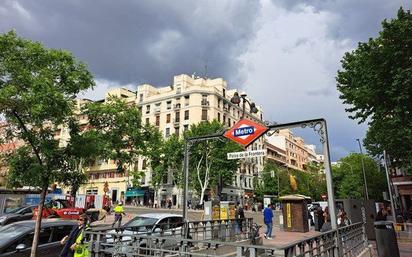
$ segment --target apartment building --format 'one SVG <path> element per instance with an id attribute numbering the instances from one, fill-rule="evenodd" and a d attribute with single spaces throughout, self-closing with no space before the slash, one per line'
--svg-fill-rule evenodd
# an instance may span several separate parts
<path id="1" fill-rule="evenodd" d="M 111 96 L 122 97 L 126 103 L 135 105 L 142 112 L 142 122 L 155 125 L 166 139 L 173 134 L 180 136 L 193 125 L 203 121 L 216 119 L 227 127 L 233 126 L 242 116 L 242 108 L 229 102 L 236 90 L 227 88 L 227 82 L 221 78 L 211 79 L 183 75 L 174 76 L 173 84 L 165 87 L 157 87 L 147 84 L 139 85 L 135 92 L 122 88 L 111 89 L 107 92 L 104 101 Z M 125 199 L 129 193 L 131 179 L 127 172 L 123 174 L 116 172 L 116 164 L 114 160 L 96 160 L 88 170 L 89 183 L 78 190 L 82 194 L 103 194 L 106 181 L 110 189 L 108 193 L 113 200 Z M 251 198 L 253 194 L 253 178 L 263 169 L 263 157 L 254 157 L 241 162 L 240 168 L 236 172 L 231 185 L 222 189 L 222 199 L 236 201 L 242 197 Z M 152 198 L 156 195 L 159 202 L 168 199 L 172 200 L 173 205 L 182 205 L 182 192 L 175 186 L 172 172 L 165 178 L 163 186 L 155 193 L 151 187 L 151 181 L 152 173 L 147 160 L 142 157 L 135 165 L 145 173 L 140 182 L 140 190 L 134 190 L 133 196 L 138 196 L 139 201 L 147 201 L 148 197 Z M 245 114 L 245 118 L 258 122 L 262 121 L 262 110 L 258 108 L 259 112 L 251 114 L 247 106 Z M 249 146 L 250 150 L 263 149 L 263 137 Z M 87 118 L 79 112 L 78 117 L 82 128 L 86 129 L 88 123 Z M 60 137 L 63 145 L 66 131 L 62 130 L 55 133 Z M 79 100 L 77 108 L 79 109 L 90 100 Z M 194 194 L 189 196 L 195 198 Z"/>
<path id="2" fill-rule="evenodd" d="M 211 79 L 189 76 L 183 75 L 174 76 L 173 84 L 165 87 L 155 87 L 149 84 L 145 84 L 138 86 L 136 94 L 136 104 L 141 111 L 142 115 L 142 121 L 157 126 L 165 138 L 173 134 L 180 136 L 193 124 L 208 120 L 216 120 L 222 123 L 227 127 L 233 126 L 242 117 L 242 108 L 233 104 L 229 101 L 237 90 L 233 89 L 228 89 L 226 81 L 221 78 Z M 222 193 L 223 200 L 229 200 L 236 201 L 244 196 L 247 198 L 253 196 L 253 177 L 257 175 L 262 170 L 263 158 L 255 157 L 242 161 L 231 186 L 223 188 Z M 170 198 L 174 204 L 181 203 L 181 192 L 177 189 L 173 183 L 172 175 L 171 173 L 158 193 L 161 200 Z M 247 105 L 245 114 L 245 118 L 258 122 L 262 122 L 263 116 L 262 110 L 258 108 L 259 112 L 251 114 Z M 253 150 L 263 149 L 263 137 L 248 147 Z M 142 186 L 149 186 L 151 174 L 149 167 L 145 167 L 147 168 L 145 179 L 142 183 Z"/>
<path id="3" fill-rule="evenodd" d="M 271 160 L 281 166 L 303 171 L 307 170 L 307 164 L 313 162 L 321 163 L 323 155 L 316 154 L 316 145 L 307 145 L 302 138 L 294 135 L 292 131 L 288 129 L 284 129 L 275 134 L 269 136 L 265 136 L 265 147 L 267 150 L 267 154 L 266 159 Z"/>

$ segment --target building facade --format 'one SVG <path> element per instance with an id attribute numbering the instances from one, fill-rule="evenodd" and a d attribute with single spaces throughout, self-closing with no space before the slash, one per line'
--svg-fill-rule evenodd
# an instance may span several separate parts
<path id="1" fill-rule="evenodd" d="M 226 127 L 232 127 L 242 116 L 242 108 L 229 102 L 236 90 L 227 88 L 227 82 L 220 78 L 215 79 L 197 78 L 183 74 L 174 77 L 173 85 L 162 87 L 156 87 L 148 84 L 138 85 L 136 92 L 121 88 L 113 89 L 107 92 L 104 100 L 111 96 L 121 97 L 126 103 L 135 105 L 142 113 L 142 123 L 151 124 L 158 128 L 162 135 L 167 138 L 174 134 L 180 137 L 193 124 L 197 124 L 202 121 L 209 121 L 216 120 L 222 123 Z M 114 160 L 97 160 L 88 170 L 89 183 L 80 189 L 79 194 L 103 194 L 106 181 L 109 188 L 109 195 L 113 201 L 125 198 L 131 180 L 127 172 L 123 174 L 116 172 L 116 164 Z M 222 199 L 236 201 L 253 197 L 253 179 L 263 168 L 263 157 L 254 157 L 242 161 L 230 186 L 222 188 Z M 154 194 L 159 202 L 170 199 L 175 207 L 182 204 L 182 192 L 174 184 L 172 172 L 170 172 L 162 187 Z M 139 161 L 135 165 L 145 174 L 141 179 L 139 187 L 146 189 L 151 189 L 152 171 L 148 165 L 149 161 L 139 157 Z M 262 122 L 263 115 L 262 110 L 258 108 L 259 112 L 251 114 L 246 107 L 245 118 L 258 122 Z M 263 149 L 263 137 L 249 146 L 250 150 Z M 83 128 L 87 129 L 87 117 L 79 113 L 78 118 Z M 81 99 L 78 103 L 78 108 L 89 101 Z M 61 138 L 64 143 L 64 131 L 62 131 Z M 138 202 L 144 200 L 140 194 Z M 195 199 L 195 195 L 190 196 Z"/>
<path id="2" fill-rule="evenodd" d="M 279 132 L 269 136 L 265 136 L 265 147 L 267 150 L 267 154 L 266 159 L 273 161 L 279 165 L 289 168 L 302 171 L 306 171 L 308 164 L 313 163 L 323 163 L 323 155 L 316 154 L 316 145 L 307 145 L 302 138 L 294 135 L 292 131 L 288 129 L 284 129 L 279 131 Z"/>

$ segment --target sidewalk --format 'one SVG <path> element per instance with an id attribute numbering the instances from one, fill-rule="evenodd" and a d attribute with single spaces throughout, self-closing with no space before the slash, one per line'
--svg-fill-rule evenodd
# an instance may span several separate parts
<path id="1" fill-rule="evenodd" d="M 263 227 L 260 230 L 261 237 L 263 238 L 263 244 L 264 246 L 273 247 L 279 248 L 293 243 L 294 242 L 304 240 L 317 235 L 321 234 L 322 233 L 316 231 L 310 230 L 311 231 L 305 233 L 295 232 L 286 232 L 282 230 L 281 231 L 279 227 L 274 227 L 273 230 L 272 235 L 273 239 L 269 240 L 264 238 L 264 233 L 266 229 L 267 228 Z"/>

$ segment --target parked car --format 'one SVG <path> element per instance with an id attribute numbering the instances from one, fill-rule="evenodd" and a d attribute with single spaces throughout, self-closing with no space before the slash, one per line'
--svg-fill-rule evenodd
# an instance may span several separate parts
<path id="1" fill-rule="evenodd" d="M 43 218 L 56 218 L 69 219 L 73 219 L 77 220 L 80 216 L 80 215 L 84 213 L 84 209 L 82 208 L 78 208 L 71 205 L 69 201 L 61 199 L 57 199 L 59 200 L 52 200 L 46 203 L 45 204 L 42 213 Z M 33 212 L 33 219 L 36 219 L 38 212 L 38 208 L 36 207 Z"/>
<path id="2" fill-rule="evenodd" d="M 115 242 L 115 237 L 118 238 L 120 237 L 123 244 L 124 251 L 127 253 L 128 243 L 132 241 L 132 235 L 146 235 L 166 237 L 170 236 L 174 239 L 182 238 L 182 230 L 184 222 L 182 215 L 163 213 L 150 213 L 137 216 L 129 221 L 119 228 L 108 231 L 106 237 L 106 242 L 110 244 Z M 166 248 L 177 248 L 176 240 L 166 240 L 162 246 Z M 143 249 L 148 245 L 145 239 L 138 242 Z M 146 253 L 144 249 L 141 253 Z"/>
<path id="3" fill-rule="evenodd" d="M 10 210 L 6 213 L 0 215 L 0 226 L 2 226 L 18 221 L 28 220 L 32 219 L 33 215 L 33 209 L 37 206 L 33 205 L 29 205 L 31 206 L 24 206 L 15 208 Z"/>
<path id="4" fill-rule="evenodd" d="M 0 228 L 0 257 L 12 256 L 15 257 L 23 257 L 30 256 L 31 247 L 33 239 L 35 223 L 35 220 L 28 220 L 13 223 Z M 39 239 L 39 243 L 37 255 L 43 257 L 54 257 L 58 256 L 62 249 L 62 246 L 59 241 L 65 236 L 69 234 L 72 228 L 76 225 L 75 221 L 55 219 L 44 219 L 42 223 Z"/>

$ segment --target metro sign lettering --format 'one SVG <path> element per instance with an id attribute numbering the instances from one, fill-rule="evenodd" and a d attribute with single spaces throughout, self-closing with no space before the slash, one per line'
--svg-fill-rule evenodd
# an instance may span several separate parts
<path id="1" fill-rule="evenodd" d="M 243 119 L 238 122 L 230 129 L 224 134 L 225 137 L 246 147 L 252 143 L 262 135 L 268 130 L 268 128 L 262 125 L 246 119 Z"/>
<path id="2" fill-rule="evenodd" d="M 239 128 L 234 130 L 234 136 L 236 137 L 250 135 L 254 133 L 254 127 L 250 126 L 251 127 L 245 127 Z"/>

